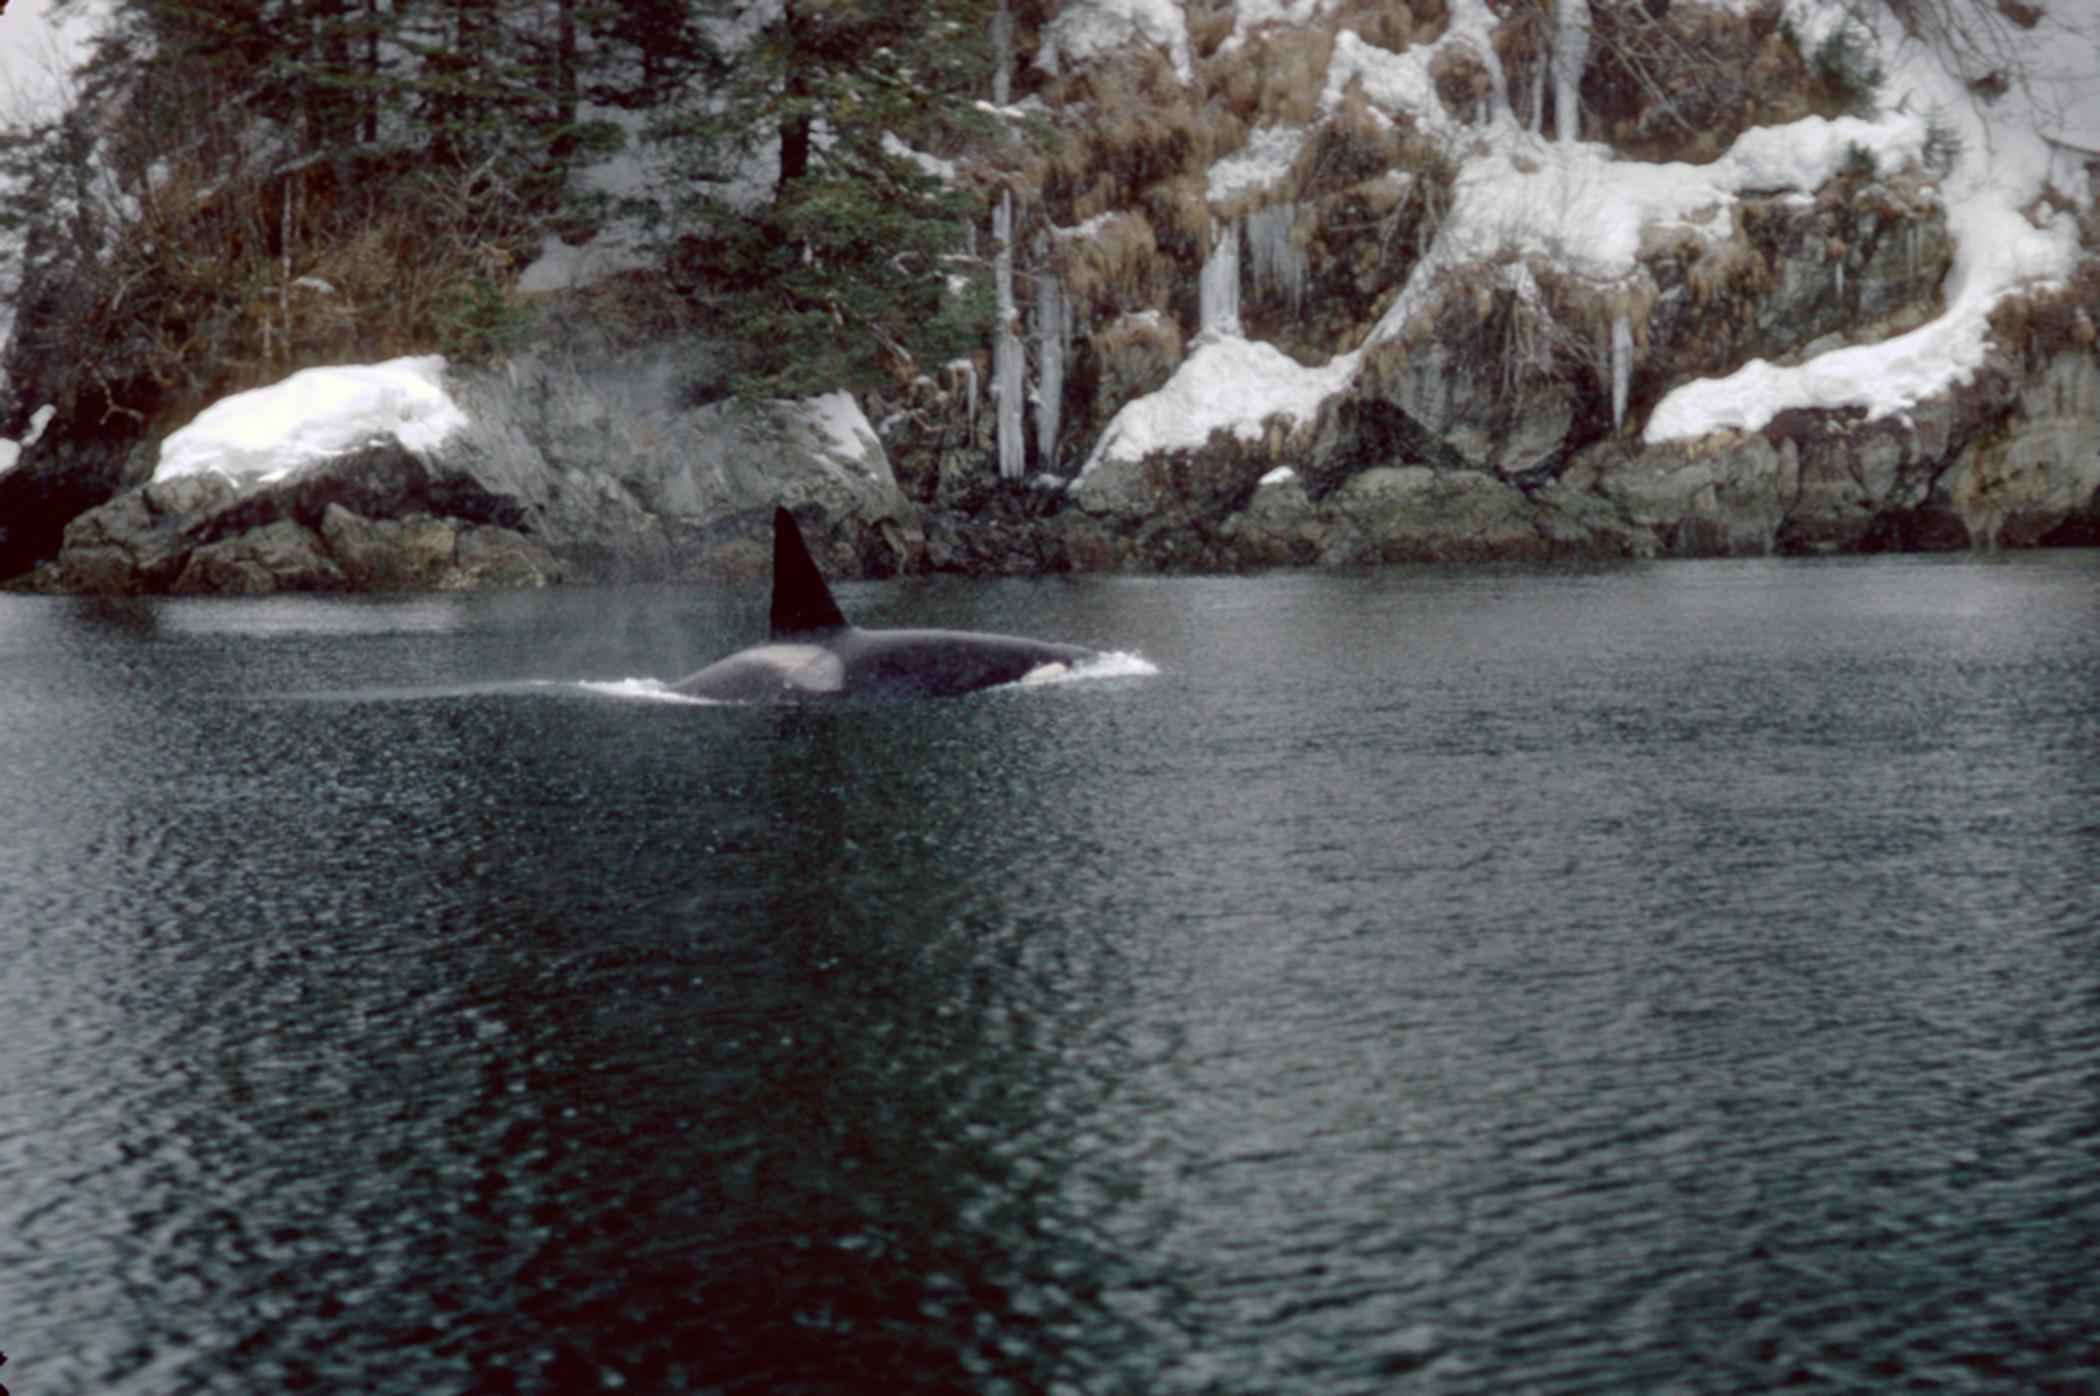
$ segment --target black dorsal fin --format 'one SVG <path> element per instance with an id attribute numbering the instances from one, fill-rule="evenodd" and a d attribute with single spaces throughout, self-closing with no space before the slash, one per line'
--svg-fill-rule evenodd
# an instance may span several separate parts
<path id="1" fill-rule="evenodd" d="M 809 633 L 846 628 L 846 623 L 806 546 L 792 515 L 785 508 L 776 507 L 774 522 L 774 572 L 769 634 L 775 642 Z"/>

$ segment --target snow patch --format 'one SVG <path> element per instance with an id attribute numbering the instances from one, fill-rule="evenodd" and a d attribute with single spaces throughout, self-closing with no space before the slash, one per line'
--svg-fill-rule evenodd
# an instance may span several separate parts
<path id="1" fill-rule="evenodd" d="M 1507 82 L 1492 40 L 1500 20 L 1484 0 L 1453 0 L 1444 34 L 1432 45 L 1415 44 L 1399 54 L 1373 45 L 1349 28 L 1338 33 L 1322 93 L 1321 109 L 1329 115 L 1339 109 L 1351 81 L 1360 81 L 1367 100 L 1383 115 L 1406 112 L 1423 129 L 1454 139 L 1462 133 L 1482 134 L 1481 129 L 1464 127 L 1445 110 L 1428 71 L 1434 58 L 1447 47 L 1465 48 L 1489 71 L 1490 87 L 1488 127 L 1511 127 L 1506 95 Z"/>
<path id="2" fill-rule="evenodd" d="M 1125 404 L 1108 424 L 1081 474 L 1081 478 L 1103 460 L 1137 460 L 1155 452 L 1202 447 L 1215 430 L 1230 430 L 1240 441 L 1260 441 L 1267 419 L 1278 414 L 1299 423 L 1311 421 L 1324 401 L 1345 388 L 1356 370 L 1356 355 L 1344 355 L 1319 368 L 1305 368 L 1271 344 L 1225 335 L 1199 338 L 1196 347 L 1161 390 Z"/>
<path id="3" fill-rule="evenodd" d="M 593 237 L 580 246 L 567 243 L 551 233 L 543 234 L 538 255 L 521 272 L 516 288 L 526 294 L 540 294 L 588 286 L 625 272 L 647 268 L 657 263 L 649 249 L 652 237 L 638 220 L 625 215 L 615 215 L 602 223 Z M 602 196 L 617 206 L 621 200 L 649 196 L 662 180 L 657 157 L 650 152 L 645 141 L 647 114 L 598 104 L 584 104 L 579 113 L 580 120 L 611 123 L 624 133 L 621 147 L 575 173 L 573 180 L 578 191 Z M 738 47 L 749 39 L 736 39 Z"/>
<path id="4" fill-rule="evenodd" d="M 1252 32 L 1266 26 L 1285 28 L 1305 26 L 1321 18 L 1335 6 L 1338 0 L 1236 0 L 1234 29 L 1220 46 L 1220 52 L 1231 52 L 1245 43 Z"/>
<path id="5" fill-rule="evenodd" d="M 1043 30 L 1035 65 L 1056 76 L 1067 66 L 1083 64 L 1098 55 L 1144 44 L 1165 48 L 1179 79 L 1186 84 L 1193 78 L 1191 49 L 1182 5 L 1176 0 L 1068 0 Z"/>
<path id="6" fill-rule="evenodd" d="M 1078 224 L 1069 226 L 1051 225 L 1050 232 L 1053 237 L 1062 240 L 1069 239 L 1090 240 L 1098 236 L 1111 220 L 1121 216 L 1120 211 L 1105 211 L 1089 218 Z"/>
<path id="7" fill-rule="evenodd" d="M 951 188 L 957 181 L 957 167 L 955 163 L 915 149 L 891 132 L 884 131 L 879 145 L 885 154 L 912 164 L 923 173 Z"/>
<path id="8" fill-rule="evenodd" d="M 1923 115 L 1903 112 L 1872 121 L 1851 117 L 1828 119 L 1814 116 L 1781 126 L 1752 128 L 1743 132 L 1723 158 L 1733 190 L 1792 189 L 1813 190 L 1862 153 L 1873 158 L 1876 168 L 1893 170 L 1922 155 L 1927 126 Z"/>
<path id="9" fill-rule="evenodd" d="M 1364 41 L 1354 30 L 1345 29 L 1337 35 L 1322 94 L 1321 111 L 1330 115 L 1340 109 L 1343 97 L 1352 81 L 1361 82 L 1365 98 L 1381 113 L 1402 112 L 1412 114 L 1433 130 L 1448 130 L 1452 124 L 1444 112 L 1428 73 L 1429 59 L 1437 46 L 1414 46 L 1404 53 L 1395 53 Z"/>
<path id="10" fill-rule="evenodd" d="M 412 451 L 429 451 L 470 421 L 443 388 L 446 361 L 440 355 L 399 358 L 372 365 L 346 365 L 302 370 L 276 384 L 232 395 L 211 405 L 162 443 L 155 481 L 208 472 L 253 484 L 274 481 L 301 467 L 391 437 Z"/>
<path id="11" fill-rule="evenodd" d="M 1784 409 L 1860 406 L 1871 420 L 1898 414 L 1970 378 L 1984 360 L 1989 338 L 1988 312 L 2007 291 L 2046 284 L 2065 274 L 2077 255 L 2076 228 L 2067 215 L 2038 230 L 2013 211 L 1972 204 L 1949 211 L 1957 246 L 1956 267 L 1949 279 L 1948 309 L 1940 317 L 1908 333 L 1884 341 L 1832 350 L 1793 367 L 1753 360 L 1728 376 L 1685 383 L 1666 395 L 1651 414 L 1642 438 L 1651 445 L 1725 430 L 1757 431 Z"/>
<path id="12" fill-rule="evenodd" d="M 829 452 L 850 463 L 864 466 L 872 448 L 878 444 L 875 432 L 852 393 L 843 390 L 797 401 L 791 404 L 807 414 L 807 422 Z"/>
<path id="13" fill-rule="evenodd" d="M 4 474 L 17 463 L 21 452 L 37 443 L 56 414 L 55 406 L 47 403 L 39 407 L 31 416 L 27 433 L 18 441 L 0 437 L 0 474 Z"/>
<path id="14" fill-rule="evenodd" d="M 1306 128 L 1299 126 L 1264 126 L 1253 131 L 1240 151 L 1214 162 L 1208 171 L 1207 197 L 1214 204 L 1221 203 L 1240 193 L 1264 190 L 1280 182 L 1288 174 L 1307 140 Z"/>
<path id="15" fill-rule="evenodd" d="M 638 235 L 629 236 L 616 226 L 608 226 L 582 246 L 568 244 L 551 232 L 542 235 L 539 252 L 520 275 L 516 287 L 523 294 L 536 295 L 589 286 L 621 273 L 652 267 L 656 262 Z"/>

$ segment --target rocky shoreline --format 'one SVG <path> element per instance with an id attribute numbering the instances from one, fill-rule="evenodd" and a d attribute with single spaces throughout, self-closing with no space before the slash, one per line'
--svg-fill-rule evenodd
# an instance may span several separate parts
<path id="1" fill-rule="evenodd" d="M 1722 7 L 1668 6 L 1659 21 L 1722 70 L 1762 74 L 1705 124 L 1666 138 L 1601 68 L 1582 92 L 1604 124 L 1548 142 L 1541 114 L 1514 120 L 1527 30 L 1483 5 L 1436 0 L 1358 31 L 1346 14 L 1203 32 L 1195 66 L 1172 72 L 1141 36 L 1068 55 L 1036 94 L 1063 155 L 1001 172 L 1038 221 L 1035 262 L 1005 339 L 1025 327 L 1037 375 L 999 405 L 988 352 L 935 367 L 899 362 L 879 389 L 790 402 L 691 401 L 716 344 L 626 334 L 583 293 L 542 307 L 529 345 L 489 368 L 446 377 L 465 424 L 433 444 L 387 437 L 235 482 L 208 474 L 158 479 L 161 423 L 74 402 L 0 479 L 0 587 L 136 594 L 415 590 L 746 578 L 766 568 L 771 508 L 789 506 L 830 576 L 1134 571 L 2093 546 L 2100 534 L 2100 200 L 2056 186 L 1981 223 L 1953 198 L 1982 149 L 1902 105 L 1871 120 L 1815 115 L 1843 104 L 1781 28 Z M 1984 294 L 1975 271 L 1996 242 L 2025 250 Z M 994 463 L 1025 434 L 1024 478 L 1002 480 Z M 643 277 L 632 300 L 666 293 Z"/>
<path id="2" fill-rule="evenodd" d="M 384 440 L 250 489 L 209 474 L 132 485 L 69 521 L 56 556 L 10 581 L 12 589 L 70 593 L 157 594 L 447 590 L 635 581 L 730 580 L 763 575 L 770 508 L 783 501 L 802 519 L 821 562 L 834 576 L 1244 570 L 1264 567 L 1807 554 L 2074 546 L 2100 544 L 2100 367 L 2088 351 L 2054 353 L 2025 373 L 2006 366 L 1904 418 L 1866 421 L 1861 413 L 1785 413 L 1765 428 L 1656 447 L 1608 438 L 1531 477 L 1412 463 L 1362 464 L 1364 430 L 1337 422 L 1248 444 L 1221 433 L 1203 448 L 1098 465 L 1073 483 L 1046 479 L 910 498 L 873 428 L 844 403 L 720 405 L 643 417 L 571 380 L 571 402 L 592 399 L 602 429 L 591 446 L 576 434 L 558 460 L 518 413 L 536 391 L 508 376 L 461 385 L 475 424 L 432 451 Z"/>

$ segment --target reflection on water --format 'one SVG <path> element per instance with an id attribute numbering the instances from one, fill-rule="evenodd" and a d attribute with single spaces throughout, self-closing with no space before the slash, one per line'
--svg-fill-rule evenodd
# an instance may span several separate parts
<path id="1" fill-rule="evenodd" d="M 1445 1391 L 2089 1386 L 2100 1380 L 2100 1297 L 2087 1256 L 2100 1219 L 2100 957 L 2090 933 L 2090 874 L 2100 843 L 2100 563 L 2071 556 L 1663 566 L 860 588 L 848 607 L 868 620 L 1049 633 L 1144 654 L 1160 673 L 919 704 L 776 711 L 618 701 L 580 681 L 687 672 L 763 629 L 744 597 L 666 590 L 258 606 L 0 599 L 0 1068 L 0 1334 L 17 1392 L 486 1391 Z"/>

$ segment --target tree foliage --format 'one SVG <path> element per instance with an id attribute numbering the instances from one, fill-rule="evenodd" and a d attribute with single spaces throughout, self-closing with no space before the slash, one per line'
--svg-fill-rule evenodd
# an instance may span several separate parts
<path id="1" fill-rule="evenodd" d="M 979 0 L 787 0 L 725 11 L 721 62 L 709 82 L 690 85 L 651 128 L 664 173 L 648 202 L 679 280 L 738 351 L 717 390 L 769 396 L 869 385 L 981 347 L 990 324 L 991 302 L 982 267 L 965 254 L 984 201 L 940 163 L 986 133 L 972 103 L 989 89 L 988 7 Z"/>
<path id="2" fill-rule="evenodd" d="M 7 360 L 22 409 L 47 400 L 99 427 L 146 422 L 309 363 L 435 349 L 468 358 L 499 351 L 520 314 L 509 287 L 548 231 L 582 237 L 616 216 L 649 215 L 673 277 L 711 331 L 743 349 L 715 390 L 775 394 L 857 387 L 982 345 L 991 301 L 969 250 L 982 199 L 924 155 L 957 153 L 979 134 L 971 103 L 988 88 L 987 0 L 112 0 L 66 111 L 0 132 L 0 174 L 14 190 L 0 211 L 0 239 L 20 249 L 11 294 L 21 306 Z M 620 208 L 573 176 L 646 124 L 657 178 Z"/>
<path id="3" fill-rule="evenodd" d="M 0 229 L 19 249 L 16 325 L 7 360 L 21 410 L 44 400 L 96 428 L 149 420 L 313 362 L 436 348 L 465 358 L 498 350 L 516 317 L 508 289 L 545 230 L 576 218 L 570 171 L 617 140 L 618 129 L 587 112 L 658 101 L 702 61 L 705 46 L 683 5 L 545 0 L 111 0 L 65 110 L 0 134 L 0 172 L 12 185 Z"/>

